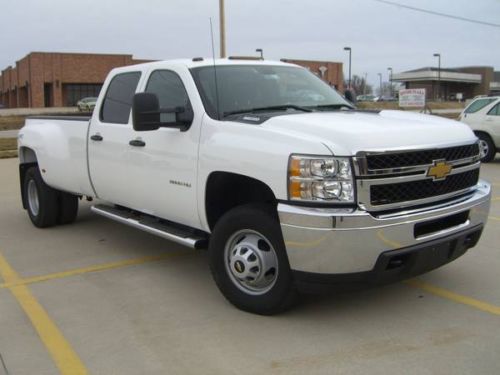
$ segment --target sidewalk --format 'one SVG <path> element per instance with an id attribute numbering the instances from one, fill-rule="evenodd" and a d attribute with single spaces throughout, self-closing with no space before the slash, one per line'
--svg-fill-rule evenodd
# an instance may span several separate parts
<path id="1" fill-rule="evenodd" d="M 19 131 L 20 130 L 9 130 L 5 131 L 0 131 L 0 138 L 16 138 Z"/>

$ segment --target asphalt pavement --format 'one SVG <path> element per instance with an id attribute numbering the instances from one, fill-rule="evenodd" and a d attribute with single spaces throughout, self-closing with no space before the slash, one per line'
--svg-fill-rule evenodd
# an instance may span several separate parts
<path id="1" fill-rule="evenodd" d="M 499 286 L 500 262 L 499 250 L 500 214 L 500 160 L 484 166 L 481 176 L 494 183 L 494 195 L 490 219 L 478 246 L 454 262 L 408 283 L 401 283 L 361 292 L 304 297 L 295 309 L 278 316 L 262 317 L 239 311 L 225 301 L 213 282 L 208 268 L 206 252 L 192 250 L 92 214 L 89 203 L 81 203 L 79 216 L 75 224 L 45 229 L 34 228 L 20 202 L 16 158 L 0 161 L 0 352 L 8 372 L 13 375 L 36 374 L 259 374 L 500 374 L 500 290 Z M 5 370 L 0 362 L 0 374 Z"/>

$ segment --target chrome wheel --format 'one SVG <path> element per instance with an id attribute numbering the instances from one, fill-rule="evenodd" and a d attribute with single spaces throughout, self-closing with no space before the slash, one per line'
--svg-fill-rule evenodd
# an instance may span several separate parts
<path id="1" fill-rule="evenodd" d="M 39 210 L 39 203 L 38 190 L 36 184 L 34 180 L 30 180 L 28 183 L 27 193 L 28 197 L 28 202 L 31 213 L 35 216 L 38 216 Z"/>
<path id="2" fill-rule="evenodd" d="M 261 295 L 267 293 L 274 285 L 277 279 L 278 273 L 278 259 L 275 251 L 270 242 L 262 235 L 256 231 L 248 230 L 240 230 L 232 235 L 227 242 L 224 250 L 225 268 L 231 280 L 239 289 L 248 294 L 255 295 Z"/>
<path id="3" fill-rule="evenodd" d="M 480 139 L 479 142 L 480 154 L 480 158 L 482 159 L 486 157 L 489 153 L 489 145 L 487 141 L 483 139 Z"/>

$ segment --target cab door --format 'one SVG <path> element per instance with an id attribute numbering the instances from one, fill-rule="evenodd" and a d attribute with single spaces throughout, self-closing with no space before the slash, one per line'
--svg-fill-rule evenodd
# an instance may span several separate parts
<path id="1" fill-rule="evenodd" d="M 151 131 L 132 131 L 130 139 L 131 144 L 127 147 L 124 157 L 128 174 L 127 186 L 134 198 L 134 206 L 144 212 L 179 223 L 193 227 L 201 227 L 197 209 L 196 184 L 199 137 L 203 111 L 194 108 L 194 118 L 187 131 L 181 131 L 177 128 L 169 128 L 167 124 L 175 124 L 175 113 L 161 113 L 161 122 L 167 126 Z M 152 69 L 144 79 L 144 91 L 157 94 L 161 108 L 183 107 L 193 109 L 185 84 L 192 85 L 191 92 L 197 92 L 189 72 L 186 68 L 173 67 L 168 69 Z"/>
<path id="2" fill-rule="evenodd" d="M 141 71 L 127 71 L 113 76 L 106 86 L 106 92 L 98 108 L 100 113 L 94 113 L 89 130 L 88 151 L 89 172 L 92 184 L 98 198 L 117 204 L 130 207 L 134 207 L 138 202 L 134 193 L 130 188 L 130 182 L 133 178 L 128 167 L 128 152 L 130 147 L 129 142 L 134 137 L 131 119 L 131 113 L 132 101 L 142 75 Z"/>
<path id="3" fill-rule="evenodd" d="M 484 123 L 486 129 L 488 129 L 489 133 L 492 137 L 495 145 L 500 148 L 500 101 L 492 109 L 488 111 L 487 115 L 485 116 Z"/>

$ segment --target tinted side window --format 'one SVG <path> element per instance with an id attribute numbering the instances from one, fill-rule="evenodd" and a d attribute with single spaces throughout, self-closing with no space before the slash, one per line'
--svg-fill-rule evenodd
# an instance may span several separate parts
<path id="1" fill-rule="evenodd" d="M 500 116 L 500 103 L 496 105 L 488 112 L 488 115 L 499 116 Z"/>
<path id="2" fill-rule="evenodd" d="M 132 100 L 136 90 L 141 74 L 140 72 L 132 72 L 117 75 L 113 78 L 107 90 L 105 98 L 103 102 L 101 113 L 101 122 L 123 124 L 127 124 L 129 119 L 132 104 Z"/>
<path id="3" fill-rule="evenodd" d="M 154 93 L 158 96 L 160 108 L 172 108 L 181 106 L 182 107 L 190 108 L 189 98 L 184 86 L 179 76 L 175 72 L 164 70 L 159 70 L 152 73 L 147 84 L 146 92 Z M 161 122 L 175 122 L 175 113 L 161 113 Z"/>
<path id="4" fill-rule="evenodd" d="M 491 98 L 486 98 L 484 99 L 479 99 L 473 102 L 466 108 L 465 113 L 474 113 L 478 111 L 486 106 L 496 100 L 497 99 Z"/>

